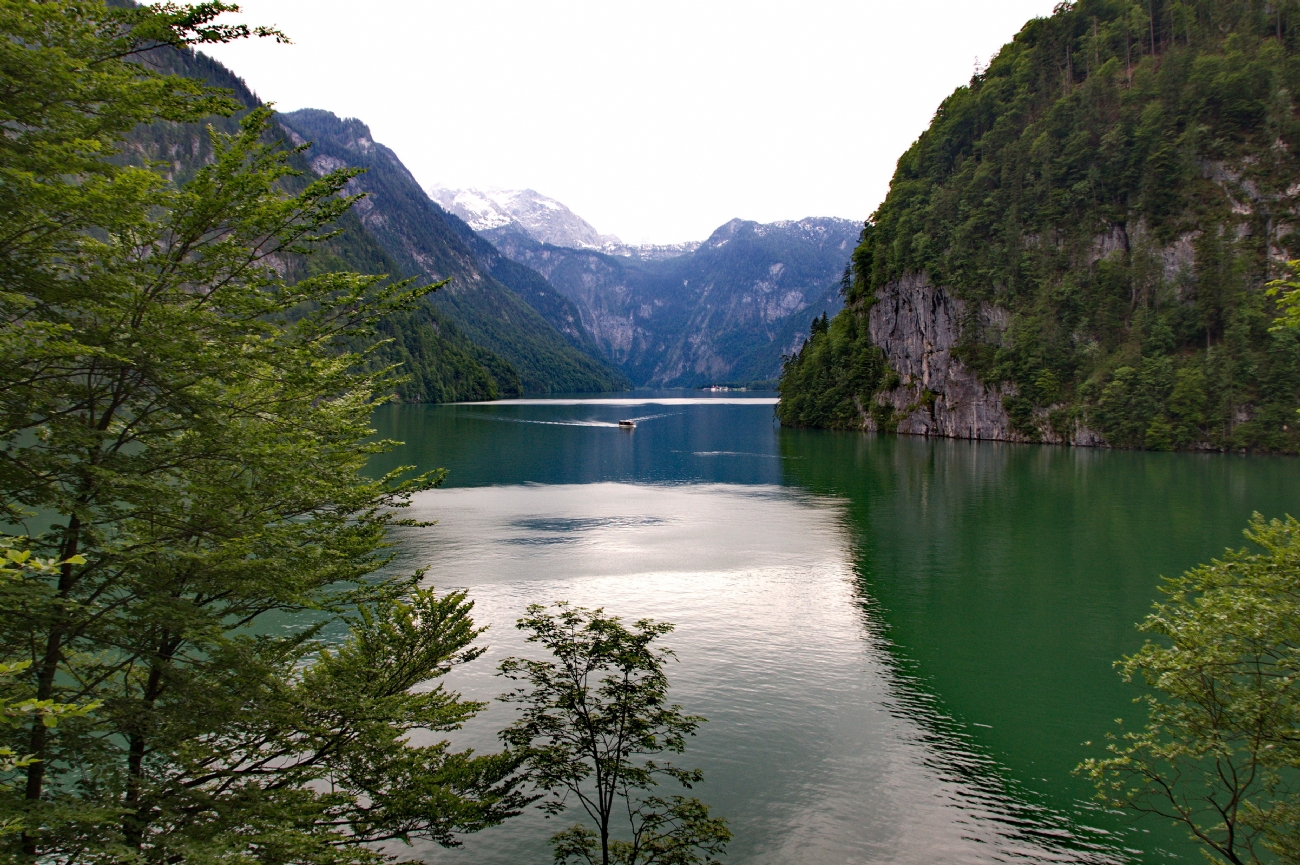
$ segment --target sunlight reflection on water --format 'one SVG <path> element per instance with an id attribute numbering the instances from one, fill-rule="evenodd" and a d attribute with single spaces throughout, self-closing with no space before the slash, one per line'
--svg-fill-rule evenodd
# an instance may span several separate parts
<path id="1" fill-rule="evenodd" d="M 473 698 L 489 700 L 505 688 L 492 674 L 502 656 L 534 652 L 512 625 L 528 605 L 564 599 L 633 619 L 652 616 L 678 626 L 665 641 L 681 658 L 670 671 L 675 701 L 708 719 L 682 761 L 706 771 L 697 794 L 728 819 L 736 836 L 726 861 L 740 863 L 1073 861 L 1112 862 L 1122 858 L 1099 833 L 1072 825 L 1066 817 L 1023 800 L 997 769 L 892 661 L 854 569 L 842 502 L 771 486 L 597 484 L 502 486 L 433 491 L 418 498 L 410 517 L 440 520 L 434 528 L 404 529 L 400 539 L 401 566 L 431 565 L 439 588 L 466 588 L 475 602 L 475 621 L 490 626 L 485 657 L 451 675 L 447 683 Z M 421 857 L 435 863 L 548 863 L 547 837 L 566 824 L 530 813 L 468 839 L 461 850 L 420 847 Z M 508 723 L 511 710 L 497 703 L 452 740 L 482 749 L 495 748 L 494 731 Z"/>

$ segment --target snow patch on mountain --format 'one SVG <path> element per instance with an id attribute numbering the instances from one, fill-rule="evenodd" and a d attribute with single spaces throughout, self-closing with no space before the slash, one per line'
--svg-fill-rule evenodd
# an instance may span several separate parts
<path id="1" fill-rule="evenodd" d="M 452 189 L 436 186 L 426 191 L 433 200 L 468 223 L 476 231 L 495 229 L 514 224 L 526 234 L 539 242 L 570 248 L 587 249 L 601 249 L 606 245 L 622 244 L 618 238 L 611 235 L 602 235 L 589 223 L 575 214 L 562 203 L 532 190 L 509 190 L 497 188 L 477 189 Z"/>
<path id="2" fill-rule="evenodd" d="M 453 190 L 440 187 L 435 187 L 427 191 L 430 197 L 445 209 L 464 220 L 470 227 L 477 231 L 503 227 L 514 222 L 514 217 L 488 195 L 473 189 Z"/>

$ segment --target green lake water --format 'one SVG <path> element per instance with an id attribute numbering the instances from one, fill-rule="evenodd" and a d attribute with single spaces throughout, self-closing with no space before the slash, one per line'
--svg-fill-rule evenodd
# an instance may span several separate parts
<path id="1" fill-rule="evenodd" d="M 728 819 L 735 834 L 728 863 L 1133 862 L 1201 861 L 1176 829 L 1100 811 L 1091 804 L 1091 787 L 1070 772 L 1121 719 L 1137 724 L 1136 686 L 1122 684 L 1111 662 L 1142 644 L 1135 626 L 1156 598 L 1159 580 L 1243 543 L 1240 532 L 1251 513 L 1300 513 L 1300 461 L 1291 458 L 1123 452 L 782 429 L 773 422 L 773 399 L 749 393 L 707 397 L 678 393 L 450 406 L 389 406 L 375 415 L 379 434 L 405 443 L 374 466 L 448 467 L 446 487 L 417 496 L 410 514 L 439 524 L 397 533 L 399 567 L 428 567 L 432 584 L 469 590 L 490 651 L 447 681 L 470 697 L 489 700 L 505 688 L 492 672 L 501 657 L 531 651 L 512 625 L 529 603 L 567 600 L 631 618 L 654 616 L 678 626 L 666 641 L 681 659 L 670 671 L 676 701 L 709 719 L 685 755 L 707 775 L 697 794 Z M 532 812 L 467 839 L 460 849 L 420 847 L 419 855 L 436 863 L 548 863 L 547 836 L 565 825 Z M 478 748 L 495 748 L 494 731 L 509 722 L 509 708 L 498 703 L 452 738 Z M 632 432 L 616 426 L 624 418 L 639 419 Z"/>

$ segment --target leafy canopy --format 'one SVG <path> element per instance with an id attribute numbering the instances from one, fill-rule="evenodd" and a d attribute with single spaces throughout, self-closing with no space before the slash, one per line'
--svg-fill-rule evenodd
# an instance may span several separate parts
<path id="1" fill-rule="evenodd" d="M 0 662 L 0 725 L 11 728 L 20 726 L 33 719 L 47 727 L 56 727 L 60 718 L 82 716 L 99 707 L 96 703 L 79 706 L 56 703 L 50 700 L 38 700 L 25 695 L 14 680 L 30 666 L 28 662 L 21 661 L 10 663 Z M 0 561 L 0 608 L 8 609 L 9 592 L 14 583 L 20 580 L 24 572 L 55 572 L 61 563 L 34 557 L 29 550 L 16 550 L 10 538 L 0 538 L 0 552 L 4 553 Z M 12 777 L 12 773 L 31 765 L 35 757 L 16 753 L 12 747 L 0 744 L 0 774 Z M 0 837 L 11 835 L 22 830 L 21 820 L 3 816 L 0 820 Z M 71 564 L 82 563 L 74 560 Z"/>
<path id="2" fill-rule="evenodd" d="M 1101 798 L 1112 806 L 1168 818 L 1184 826 L 1215 858 L 1231 863 L 1300 862 L 1300 648 L 1300 521 L 1290 517 L 1267 522 L 1257 514 L 1244 534 L 1262 552 L 1228 551 L 1222 559 L 1193 569 L 1163 586 L 1166 597 L 1140 627 L 1158 638 L 1118 664 L 1127 680 L 1142 678 L 1152 690 L 1141 699 L 1149 716 L 1144 728 L 1112 738 L 1109 757 L 1087 761 L 1080 767 L 1096 781 Z"/>

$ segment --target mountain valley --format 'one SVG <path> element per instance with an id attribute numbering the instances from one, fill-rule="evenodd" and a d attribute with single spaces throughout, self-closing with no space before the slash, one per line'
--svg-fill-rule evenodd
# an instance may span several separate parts
<path id="1" fill-rule="evenodd" d="M 839 311 L 841 276 L 862 227 L 851 219 L 817 218 L 765 224 L 735 219 L 717 229 L 706 241 L 666 245 L 627 245 L 614 235 L 602 234 L 563 204 L 531 190 L 480 190 L 432 187 L 428 194 L 514 261 L 539 273 L 577 309 L 581 324 L 604 356 L 635 382 L 660 387 L 773 381 L 780 372 L 782 357 L 797 352 L 810 319 Z"/>
<path id="2" fill-rule="evenodd" d="M 774 380 L 781 369 L 781 358 L 798 350 L 809 321 L 824 313 L 835 314 L 842 304 L 839 285 L 849 254 L 858 239 L 860 226 L 850 220 L 823 218 L 767 224 L 736 219 L 722 226 L 693 251 L 669 258 L 645 258 L 544 244 L 511 224 L 481 232 L 507 255 L 543 274 L 557 290 L 577 306 L 584 326 L 604 353 L 635 381 L 662 387 Z"/>

